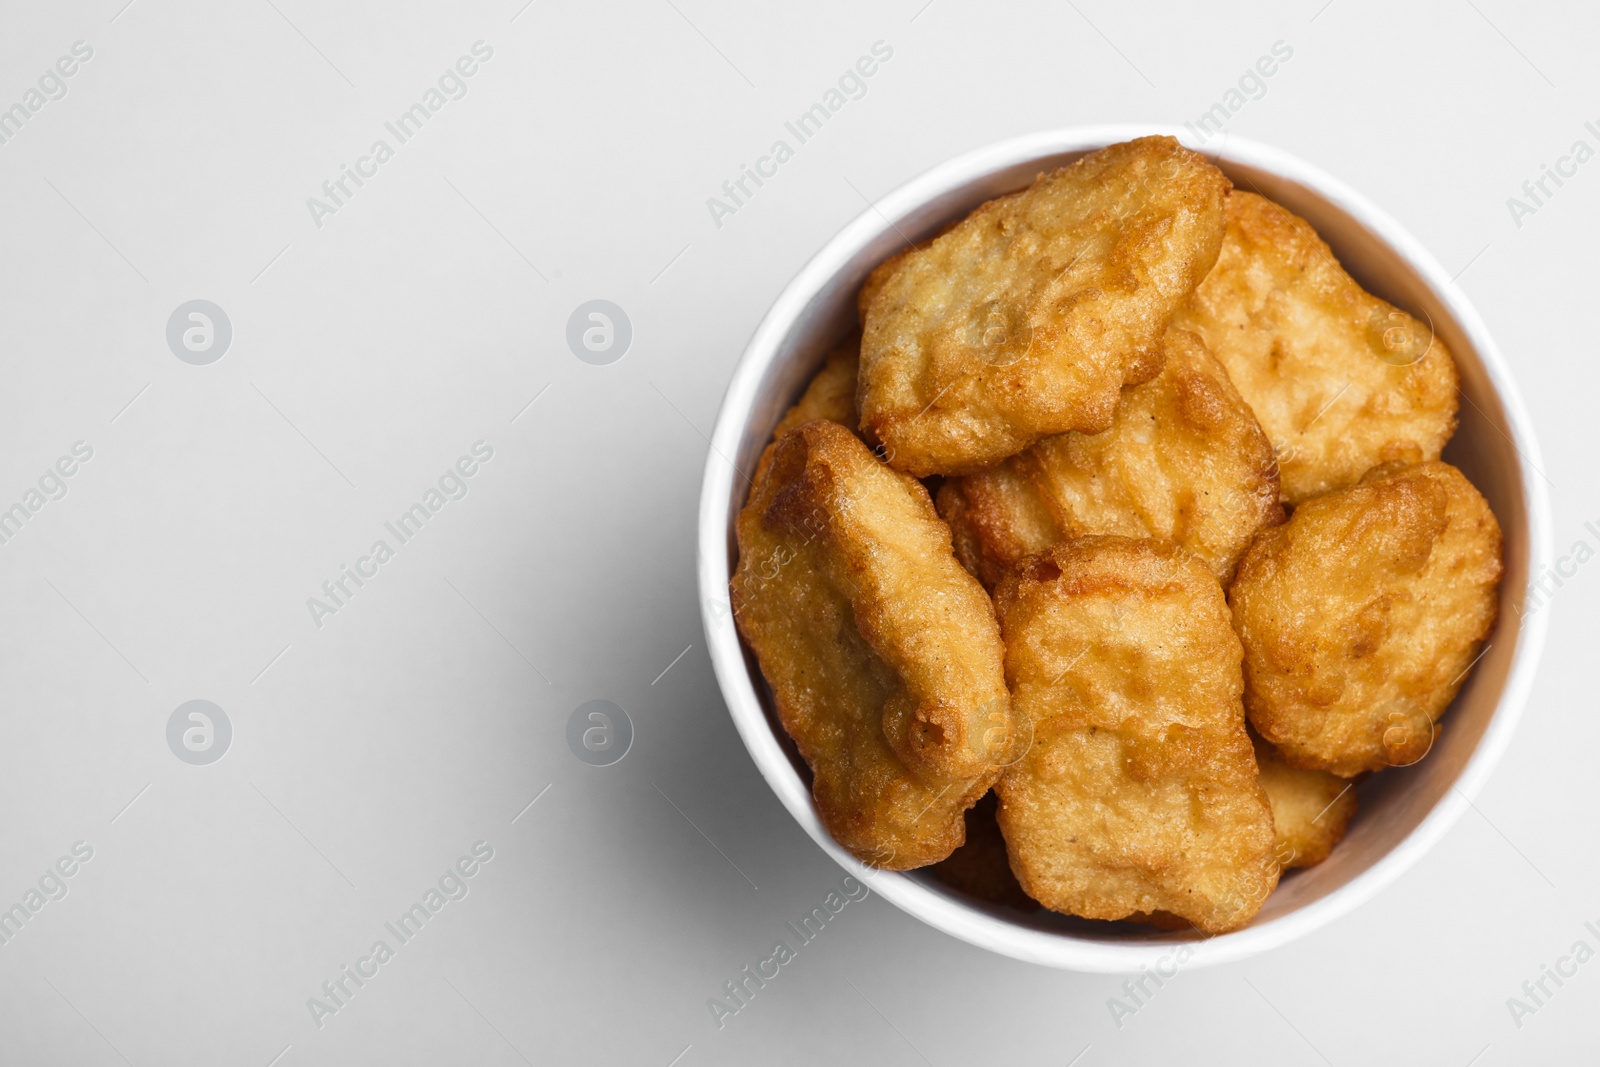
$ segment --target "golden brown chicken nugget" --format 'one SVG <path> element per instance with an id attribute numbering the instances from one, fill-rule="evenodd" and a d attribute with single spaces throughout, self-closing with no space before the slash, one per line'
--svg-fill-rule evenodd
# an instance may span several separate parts
<path id="1" fill-rule="evenodd" d="M 1053 910 L 1098 919 L 1130 918 L 1139 913 L 1170 912 L 1213 934 L 1247 923 L 1278 881 L 1271 808 L 1260 787 L 1241 702 L 1240 650 L 1218 579 L 1197 557 L 1164 542 L 1097 535 L 1063 543 L 1021 562 L 1001 583 L 995 596 L 1006 644 L 1006 671 L 1021 734 L 1034 738 L 1025 755 L 1001 776 L 999 820 L 1017 877 L 1028 894 Z"/>
<path id="2" fill-rule="evenodd" d="M 829 353 L 823 365 L 810 381 L 801 397 L 783 416 L 774 431 L 774 438 L 759 458 L 756 471 L 756 480 L 760 479 L 769 464 L 777 442 L 787 431 L 809 421 L 824 419 L 855 429 L 856 420 L 855 396 L 859 362 L 859 335 L 853 335 Z"/>
<path id="3" fill-rule="evenodd" d="M 1201 557 L 1225 583 L 1258 528 L 1283 521 L 1273 449 L 1248 406 L 1233 387 L 1225 370 L 1193 333 L 1174 330 L 1165 337 L 1166 362 L 1161 373 L 1149 382 L 1126 389 L 1113 426 L 1101 434 L 1070 433 L 1047 438 L 988 472 L 947 480 L 938 493 L 938 509 L 951 525 L 958 558 L 990 588 L 1020 559 L 1064 539 L 1096 534 L 1154 537 L 1176 543 Z"/>
<path id="4" fill-rule="evenodd" d="M 971 473 L 991 466 L 1049 435 L 1074 430 L 1095 433 L 1110 427 L 1122 386 L 1147 380 L 1160 370 L 1159 341 L 1170 316 L 1211 268 L 1220 247 L 1227 180 L 1217 168 L 1170 137 L 1148 137 L 1102 149 L 1037 180 L 1029 189 L 987 202 L 926 248 L 910 251 L 882 281 L 865 315 L 859 402 L 862 431 L 870 442 L 883 445 L 890 464 L 916 475 Z"/>
<path id="5" fill-rule="evenodd" d="M 885 259 L 871 271 L 858 292 L 857 299 L 858 322 L 864 326 L 872 301 L 908 256 L 928 247 L 932 240 L 912 244 Z"/>
<path id="6" fill-rule="evenodd" d="M 1415 763 L 1432 747 L 1436 722 L 1452 700 L 1497 616 L 1497 587 L 1502 574 L 1500 527 L 1485 500 L 1457 468 L 1436 461 L 1415 465 L 1391 464 L 1373 470 L 1358 485 L 1299 504 L 1287 524 L 1261 532 L 1242 560 L 1230 594 L 1234 623 L 1245 647 L 1245 700 L 1251 723 L 1294 766 L 1344 775 Z"/>
<path id="7" fill-rule="evenodd" d="M 886 258 L 871 271 L 858 292 L 857 298 L 858 324 L 864 326 L 871 302 L 909 254 L 926 249 L 938 238 L 960 224 L 960 219 L 950 221 L 940 227 L 931 237 L 912 243 Z"/>
<path id="8" fill-rule="evenodd" d="M 846 427 L 819 419 L 786 432 L 736 524 L 740 558 L 731 586 L 735 617 L 772 690 L 778 715 L 814 773 L 813 792 L 820 816 L 836 840 L 863 861 L 896 871 L 943 860 L 963 840 L 963 812 L 991 787 L 1012 744 L 1011 714 L 1002 665 L 1003 650 L 992 606 L 980 585 L 954 560 L 947 530 L 920 483 L 880 463 Z"/>
<path id="9" fill-rule="evenodd" d="M 966 837 L 964 843 L 945 859 L 931 866 L 929 871 L 946 884 L 968 895 L 990 903 L 1026 911 L 1037 911 L 1040 905 L 1024 893 L 1009 864 L 1005 843 L 997 822 L 997 798 L 991 790 L 965 813 Z"/>
<path id="10" fill-rule="evenodd" d="M 1342 838 L 1358 807 L 1354 781 L 1320 770 L 1305 770 L 1291 767 L 1274 747 L 1257 736 L 1252 736 L 1261 784 L 1270 801 L 1276 830 L 1275 856 L 1285 868 L 1310 867 L 1322 862 Z"/>
<path id="11" fill-rule="evenodd" d="M 1283 498 L 1291 504 L 1357 482 L 1368 469 L 1383 462 L 1436 460 L 1456 428 L 1458 376 L 1451 354 L 1427 325 L 1363 290 L 1341 267 L 1326 244 L 1308 223 L 1258 194 L 1235 190 L 1227 197 L 1227 232 L 1216 265 L 1172 323 L 1199 333 L 1223 364 L 1278 451 Z"/>

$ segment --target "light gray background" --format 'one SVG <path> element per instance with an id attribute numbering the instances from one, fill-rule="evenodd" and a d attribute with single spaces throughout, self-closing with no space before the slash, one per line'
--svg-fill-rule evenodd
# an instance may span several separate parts
<path id="1" fill-rule="evenodd" d="M 1371 905 L 1292 947 L 1237 965 L 1183 973 L 1119 1029 L 1106 1007 L 1121 979 L 1052 972 L 983 953 L 925 927 L 876 898 L 850 906 L 721 1031 L 705 1002 L 839 884 L 842 872 L 805 838 L 762 784 L 728 720 L 707 662 L 692 585 L 694 516 L 706 436 L 743 341 L 797 267 L 871 199 L 948 157 L 1009 135 L 1075 123 L 1194 120 L 1280 39 L 1294 54 L 1228 127 L 1322 165 L 1397 216 L 1453 271 L 1499 338 L 1540 430 L 1561 553 L 1600 515 L 1594 454 L 1597 161 L 1518 228 L 1505 201 L 1600 119 L 1593 11 L 1495 0 L 1417 5 L 1358 0 L 1183 6 L 945 1 L 754 6 L 718 0 L 317 4 L 302 0 L 79 0 L 0 7 L 0 106 L 10 106 L 78 39 L 95 55 L 0 151 L 5 233 L 0 248 L 0 508 L 14 503 L 78 439 L 95 454 L 0 553 L 0 908 L 15 902 L 79 839 L 95 855 L 0 953 L 0 1062 L 50 1064 L 679 1063 L 1030 1063 L 1513 1064 L 1592 1055 L 1600 963 L 1590 962 L 1519 1029 L 1505 1002 L 1600 919 L 1592 668 L 1600 567 L 1585 567 L 1559 591 L 1536 695 L 1499 773 L 1442 845 Z M 495 857 L 338 1015 L 314 1025 L 306 1003 L 480 838 Z M 315 227 L 305 203 L 480 38 L 494 57 L 339 213 Z M 316 628 L 305 603 L 480 439 L 495 458 L 342 609 Z M 735 215 L 715 224 L 705 204 L 880 39 L 894 58 Z M 633 749 L 613 767 L 589 767 L 567 749 L 567 716 L 590 699 L 612 699 L 632 716 Z M 635 337 L 619 363 L 593 367 L 566 349 L 568 314 L 597 297 L 627 309 Z M 210 367 L 179 362 L 164 340 L 172 309 L 200 297 L 230 315 L 232 348 Z M 188 699 L 216 701 L 234 726 L 224 759 L 192 767 L 167 748 L 167 717 Z"/>

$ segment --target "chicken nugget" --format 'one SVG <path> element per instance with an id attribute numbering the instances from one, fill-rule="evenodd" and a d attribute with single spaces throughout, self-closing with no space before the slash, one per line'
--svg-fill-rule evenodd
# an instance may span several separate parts
<path id="1" fill-rule="evenodd" d="M 785 432 L 736 523 L 740 558 L 730 589 L 739 630 L 754 652 L 772 691 L 778 716 L 813 772 L 813 793 L 821 819 L 837 841 L 864 862 L 899 871 L 942 860 L 964 840 L 963 812 L 990 788 L 1011 751 L 1013 733 L 997 623 L 988 596 L 952 555 L 948 530 L 919 482 L 884 465 L 845 426 L 816 419 Z"/>
<path id="2" fill-rule="evenodd" d="M 1252 735 L 1261 786 L 1269 798 L 1276 829 L 1275 856 L 1285 868 L 1310 867 L 1322 862 L 1342 838 L 1358 807 L 1354 781 L 1319 770 L 1304 770 L 1291 767 L 1274 747 L 1258 736 Z"/>
<path id="3" fill-rule="evenodd" d="M 857 296 L 858 325 L 864 326 L 872 300 L 903 262 L 908 255 L 927 248 L 938 238 L 958 226 L 962 220 L 953 220 L 941 226 L 935 234 L 923 240 L 910 243 L 904 248 L 886 258 L 871 271 L 859 290 Z"/>
<path id="4" fill-rule="evenodd" d="M 1103 149 L 1036 180 L 1029 189 L 987 202 L 925 248 L 911 250 L 881 279 L 865 315 L 859 400 L 862 431 L 870 443 L 883 445 L 889 464 L 918 476 L 980 471 L 1050 435 L 1075 430 L 1094 434 L 1110 427 L 1122 386 L 1147 380 L 1160 370 L 1160 338 L 1172 313 L 1212 267 L 1223 237 L 1223 201 L 1230 182 L 1217 168 L 1170 137 L 1147 137 Z"/>
<path id="5" fill-rule="evenodd" d="M 802 396 L 783 416 L 774 431 L 774 440 L 764 450 L 757 463 L 756 480 L 760 480 L 770 461 L 778 439 L 791 429 L 805 422 L 820 419 L 836 422 L 853 429 L 856 423 L 855 396 L 859 362 L 859 334 L 849 338 L 829 353 L 823 365 L 812 378 Z"/>
<path id="6" fill-rule="evenodd" d="M 864 327 L 872 301 L 908 256 L 932 245 L 932 239 L 926 241 L 914 243 L 887 258 L 871 271 L 858 292 L 857 299 L 858 323 Z M 947 232 L 952 227 L 946 227 L 943 232 Z"/>
<path id="7" fill-rule="evenodd" d="M 1028 752 L 1001 776 L 999 820 L 1022 889 L 1050 909 L 1089 918 L 1120 919 L 1169 912 L 1212 934 L 1248 923 L 1278 881 L 1271 808 L 1262 790 L 1241 704 L 1241 651 L 1217 577 L 1196 556 L 1164 542 L 1097 535 L 1064 543 L 1024 560 L 999 583 L 996 600 L 1006 645 L 1006 671 L 1021 735 L 1034 737 Z"/>
<path id="8" fill-rule="evenodd" d="M 1161 373 L 1149 382 L 1126 389 L 1113 426 L 1101 434 L 1070 433 L 1047 438 L 992 470 L 946 481 L 937 497 L 940 512 L 951 526 L 958 558 L 991 589 L 1016 561 L 1064 539 L 1096 534 L 1154 537 L 1179 544 L 1202 558 L 1225 583 L 1259 527 L 1284 520 L 1271 444 L 1222 367 L 1195 334 L 1174 330 L 1165 337 L 1166 362 Z"/>
<path id="9" fill-rule="evenodd" d="M 1241 561 L 1230 595 L 1234 624 L 1244 645 L 1245 701 L 1252 725 L 1296 767 L 1326 770 L 1342 776 L 1417 762 L 1432 748 L 1437 721 L 1453 698 L 1497 617 L 1497 589 L 1502 573 L 1500 528 L 1486 501 L 1456 467 L 1436 461 L 1415 465 L 1389 464 L 1371 471 L 1358 485 L 1301 503 L 1286 524 L 1261 532 Z"/>
<path id="10" fill-rule="evenodd" d="M 1311 225 L 1258 194 L 1235 190 L 1227 198 L 1227 232 L 1216 265 L 1172 323 L 1200 334 L 1222 363 L 1277 449 L 1283 498 L 1291 504 L 1356 482 L 1374 465 L 1394 461 L 1436 460 L 1456 428 L 1458 375 L 1450 352 L 1429 326 L 1363 290 L 1344 270 Z"/>
<path id="11" fill-rule="evenodd" d="M 1009 864 L 1005 842 L 996 820 L 998 801 L 992 790 L 965 812 L 966 837 L 964 843 L 945 859 L 928 868 L 939 880 L 963 893 L 989 903 L 1031 912 L 1038 910 L 1039 904 L 1024 893 Z"/>

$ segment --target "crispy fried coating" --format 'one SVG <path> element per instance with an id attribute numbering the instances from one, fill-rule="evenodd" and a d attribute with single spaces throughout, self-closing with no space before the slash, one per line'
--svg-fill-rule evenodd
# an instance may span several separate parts
<path id="1" fill-rule="evenodd" d="M 939 512 L 951 526 L 958 558 L 991 589 L 1018 560 L 1064 539 L 1094 534 L 1154 537 L 1179 544 L 1202 558 L 1225 583 L 1259 527 L 1283 522 L 1274 456 L 1266 435 L 1216 359 L 1192 332 L 1174 330 L 1165 335 L 1165 367 L 1154 380 L 1126 389 L 1112 428 L 1096 435 L 1071 433 L 1049 437 L 990 471 L 945 481 L 937 496 Z"/>
<path id="2" fill-rule="evenodd" d="M 925 248 L 908 252 L 881 281 L 865 314 L 859 401 L 862 432 L 871 443 L 883 445 L 890 465 L 917 475 L 974 473 L 1024 449 L 1045 436 L 1076 430 L 1095 434 L 1110 427 L 1122 386 L 1147 380 L 1160 370 L 1160 338 L 1172 313 L 1211 268 L 1221 245 L 1226 176 L 1170 137 L 1147 137 L 1103 149 L 1036 180 L 1029 189 L 987 202 Z"/>
<path id="3" fill-rule="evenodd" d="M 950 856 L 928 868 L 940 881 L 968 895 L 990 903 L 1030 912 L 1038 910 L 1039 904 L 1024 893 L 1009 865 L 1005 842 L 996 820 L 998 800 L 991 791 L 965 812 L 966 840 Z"/>
<path id="4" fill-rule="evenodd" d="M 859 363 L 859 335 L 853 335 L 829 353 L 823 365 L 814 376 L 800 398 L 783 416 L 774 431 L 774 439 L 763 452 L 758 461 L 755 480 L 759 480 L 770 463 L 778 439 L 790 430 L 808 421 L 824 419 L 839 423 L 853 429 L 856 423 L 855 396 Z"/>
<path id="5" fill-rule="evenodd" d="M 864 327 L 872 301 L 908 256 L 924 249 L 931 245 L 933 241 L 929 240 L 911 245 L 888 257 L 870 272 L 858 292 L 857 299 L 858 323 Z M 943 232 L 948 232 L 949 226 Z"/>
<path id="6" fill-rule="evenodd" d="M 1011 751 L 1013 731 L 997 621 L 983 589 L 953 558 L 948 531 L 919 482 L 882 464 L 848 429 L 828 420 L 803 422 L 782 436 L 736 525 L 740 557 L 731 588 L 739 630 L 755 653 L 773 694 L 780 719 L 814 773 L 813 792 L 820 816 L 834 838 L 862 861 L 889 869 L 905 870 L 942 860 L 964 840 L 963 812 L 990 788 Z"/>
<path id="7" fill-rule="evenodd" d="M 911 244 L 887 258 L 871 271 L 863 283 L 857 295 L 858 326 L 864 327 L 871 302 L 909 254 L 926 249 L 935 240 L 960 224 L 960 219 L 947 222 L 931 237 Z"/>
<path id="8" fill-rule="evenodd" d="M 1259 780 L 1270 801 L 1276 830 L 1275 856 L 1285 868 L 1310 867 L 1322 862 L 1342 838 L 1358 807 L 1353 781 L 1319 770 L 1304 770 L 1291 767 L 1272 745 L 1253 735 L 1252 739 L 1259 771 Z"/>
<path id="9" fill-rule="evenodd" d="M 1427 325 L 1363 290 L 1340 266 L 1327 245 L 1308 223 L 1259 195 L 1235 189 L 1227 198 L 1227 231 L 1216 265 L 1172 322 L 1200 334 L 1225 367 L 1278 451 L 1283 499 L 1291 504 L 1356 482 L 1372 466 L 1393 461 L 1435 460 L 1456 428 L 1458 375 L 1450 352 Z"/>
<path id="10" fill-rule="evenodd" d="M 1019 881 L 1028 894 L 1053 910 L 1098 919 L 1143 918 L 1154 912 L 1170 912 L 1213 934 L 1246 924 L 1278 881 L 1271 810 L 1261 789 L 1241 703 L 1240 649 L 1218 579 L 1196 556 L 1161 541 L 1096 536 L 1061 543 L 1020 563 L 1001 583 L 995 596 L 1006 644 L 1006 670 L 1021 734 L 1034 737 L 1030 749 L 999 781 L 999 819 Z"/>
<path id="11" fill-rule="evenodd" d="M 1234 625 L 1245 647 L 1245 701 L 1251 723 L 1294 766 L 1352 776 L 1360 772 L 1415 763 L 1432 748 L 1437 721 L 1451 701 L 1496 619 L 1498 584 L 1502 574 L 1500 527 L 1484 499 L 1457 468 L 1437 461 L 1415 465 L 1393 464 L 1374 469 L 1358 485 L 1299 504 L 1287 524 L 1261 532 L 1244 557 L 1230 592 Z"/>

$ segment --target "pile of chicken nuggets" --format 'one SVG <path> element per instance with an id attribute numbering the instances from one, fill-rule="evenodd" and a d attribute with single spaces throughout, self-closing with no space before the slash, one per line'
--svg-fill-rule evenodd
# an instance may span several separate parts
<path id="1" fill-rule="evenodd" d="M 1323 862 L 1353 819 L 1362 776 L 1422 760 L 1496 620 L 1502 549 L 1499 524 L 1479 491 L 1439 455 L 1456 428 L 1457 369 L 1429 326 L 1361 289 L 1308 223 L 1229 178 L 1171 137 L 1146 137 L 1099 150 L 980 207 L 936 237 L 891 257 L 869 276 L 859 297 L 860 329 L 829 356 L 763 453 L 737 527 L 739 562 L 730 593 L 738 626 L 770 687 L 778 717 L 812 771 L 815 805 L 833 838 L 864 863 L 895 871 L 929 866 L 952 887 L 994 904 L 1218 934 L 1248 924 L 1287 869 Z"/>

